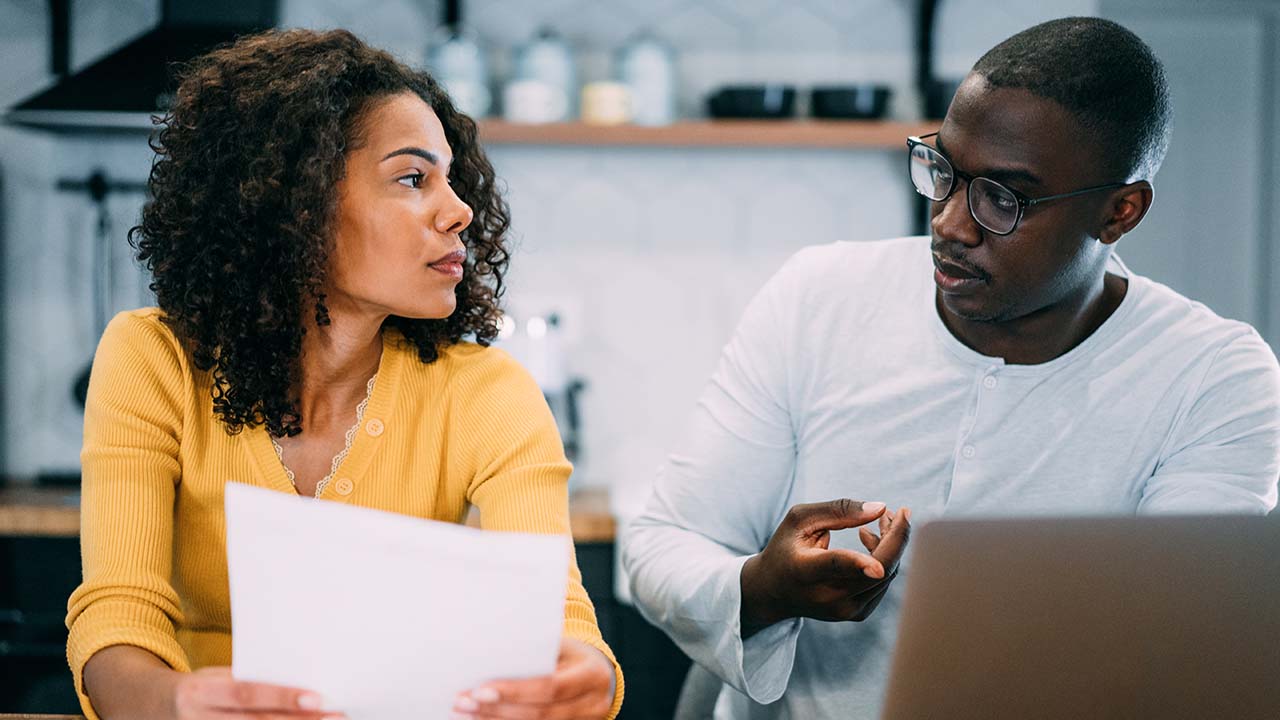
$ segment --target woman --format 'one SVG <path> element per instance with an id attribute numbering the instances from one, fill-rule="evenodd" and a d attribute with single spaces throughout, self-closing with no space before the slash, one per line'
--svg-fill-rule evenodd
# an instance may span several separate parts
<path id="1" fill-rule="evenodd" d="M 103 336 L 95 361 L 85 417 L 82 516 L 84 582 L 70 598 L 68 656 L 86 716 L 110 718 L 334 717 L 314 693 L 233 680 L 222 490 L 231 481 L 455 523 L 474 504 L 486 529 L 567 533 L 567 464 L 553 420 L 534 381 L 503 352 L 483 347 L 497 335 L 508 215 L 470 119 L 457 112 L 437 83 L 344 32 L 286 31 L 250 37 L 203 57 L 186 69 L 169 117 L 157 138 L 150 200 L 130 238 L 151 273 L 159 307 L 117 315 Z M 489 683 L 457 698 L 456 716 L 481 718 L 598 718 L 615 716 L 622 697 L 622 674 L 600 635 L 575 563 L 571 564 L 562 647 L 554 675 Z"/>

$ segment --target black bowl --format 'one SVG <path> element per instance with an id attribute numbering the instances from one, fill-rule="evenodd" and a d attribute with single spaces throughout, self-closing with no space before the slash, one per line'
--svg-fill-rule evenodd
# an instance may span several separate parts
<path id="1" fill-rule="evenodd" d="M 884 117 L 891 92 L 889 87 L 882 85 L 861 84 L 859 85 L 815 87 L 812 92 L 810 113 L 813 117 L 827 119 L 876 119 Z"/>
<path id="2" fill-rule="evenodd" d="M 711 116 L 717 118 L 762 119 L 776 119 L 792 117 L 795 109 L 795 88 L 791 86 L 777 85 L 761 85 L 757 86 L 729 86 L 721 88 L 708 97 L 708 109 Z"/>

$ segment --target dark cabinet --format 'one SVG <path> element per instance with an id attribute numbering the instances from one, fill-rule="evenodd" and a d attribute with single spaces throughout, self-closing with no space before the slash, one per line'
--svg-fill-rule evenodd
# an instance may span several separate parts
<path id="1" fill-rule="evenodd" d="M 80 581 L 79 543 L 77 538 L 19 537 L 0 537 L 0 712 L 79 714 L 79 707 L 65 654 L 66 632 L 64 623 L 67 599 Z"/>
<path id="2" fill-rule="evenodd" d="M 615 653 L 623 669 L 626 682 L 626 695 L 619 720 L 670 720 L 690 661 L 666 635 L 650 624 L 631 606 L 618 602 L 614 595 L 614 545 L 610 543 L 589 543 L 575 546 L 585 588 L 595 605 L 602 634 Z"/>

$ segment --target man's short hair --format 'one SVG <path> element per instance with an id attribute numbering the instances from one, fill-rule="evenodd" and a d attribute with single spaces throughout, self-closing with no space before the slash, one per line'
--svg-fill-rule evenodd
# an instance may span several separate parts
<path id="1" fill-rule="evenodd" d="M 1171 130 L 1171 111 L 1163 67 L 1150 48 L 1133 33 L 1115 22 L 1093 17 L 1068 17 L 1045 22 L 1013 35 L 983 55 L 972 69 L 994 87 L 1023 89 L 1064 106 L 1097 139 L 1104 155 L 1102 168 L 1114 176 L 1099 181 L 1130 181 L 1153 178 L 1165 157 Z"/>

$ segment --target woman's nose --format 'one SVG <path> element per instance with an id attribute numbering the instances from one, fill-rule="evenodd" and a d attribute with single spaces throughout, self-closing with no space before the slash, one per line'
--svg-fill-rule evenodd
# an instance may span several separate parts
<path id="1" fill-rule="evenodd" d="M 448 199 L 443 207 L 437 214 L 435 223 L 437 231 L 443 234 L 459 234 L 473 221 L 473 209 L 454 193 L 450 192 Z"/>

